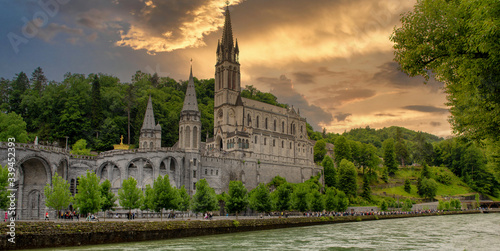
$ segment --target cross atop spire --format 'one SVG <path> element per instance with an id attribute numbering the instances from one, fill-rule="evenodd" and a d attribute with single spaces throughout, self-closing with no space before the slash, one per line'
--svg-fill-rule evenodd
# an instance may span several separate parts
<path id="1" fill-rule="evenodd" d="M 190 75 L 184 101 L 184 106 L 183 104 L 182 112 L 185 111 L 194 111 L 198 112 L 199 111 L 198 106 L 196 95 L 196 93 L 193 76 L 192 69 L 192 58 L 191 60 Z"/>

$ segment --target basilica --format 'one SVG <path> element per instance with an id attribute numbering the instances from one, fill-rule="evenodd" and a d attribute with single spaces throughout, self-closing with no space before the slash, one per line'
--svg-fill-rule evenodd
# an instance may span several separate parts
<path id="1" fill-rule="evenodd" d="M 190 194 L 196 193 L 196 182 L 201 179 L 206 179 L 210 186 L 218 193 L 228 190 L 229 181 L 241 180 L 248 190 L 255 188 L 259 183 L 267 183 L 278 175 L 293 183 L 302 182 L 321 172 L 321 167 L 314 164 L 313 157 L 314 142 L 308 139 L 305 119 L 293 108 L 284 108 L 241 97 L 239 50 L 238 43 L 233 40 L 233 36 L 229 11 L 226 7 L 223 33 L 216 49 L 214 117 L 214 138 L 208 138 L 206 142 L 201 142 L 201 123 L 193 78 L 193 73 L 191 69 L 186 93 L 179 124 L 179 141 L 172 147 L 161 147 L 161 125 L 156 123 L 151 97 L 149 98 L 139 141 L 139 148 L 130 150 L 114 150 L 101 153 L 97 156 L 73 156 L 66 149 L 28 144 L 17 144 L 16 155 L 16 182 L 17 214 L 22 219 L 40 219 L 47 210 L 43 193 L 43 187 L 52 181 L 52 177 L 56 172 L 69 182 L 72 195 L 78 193 L 78 178 L 89 170 L 95 173 L 103 182 L 106 178 L 112 182 L 112 191 L 117 192 L 124 180 L 133 176 L 137 181 L 137 185 L 143 190 L 147 184 L 151 185 L 159 175 L 168 175 L 172 185 L 179 188 L 183 185 Z M 7 144 L 0 142 L 0 164 L 5 165 L 7 161 Z"/>

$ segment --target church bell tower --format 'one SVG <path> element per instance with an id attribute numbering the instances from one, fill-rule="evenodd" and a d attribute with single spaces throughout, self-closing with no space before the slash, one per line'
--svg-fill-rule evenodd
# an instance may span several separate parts
<path id="1" fill-rule="evenodd" d="M 226 6 L 225 15 L 225 21 L 223 30 L 222 39 L 218 41 L 216 56 L 215 75 L 215 87 L 214 110 L 214 135 L 222 132 L 233 131 L 237 126 L 237 119 L 235 118 L 236 106 L 241 105 L 240 90 L 241 92 L 240 77 L 239 50 L 237 40 L 233 43 L 233 37 L 229 10 Z"/>

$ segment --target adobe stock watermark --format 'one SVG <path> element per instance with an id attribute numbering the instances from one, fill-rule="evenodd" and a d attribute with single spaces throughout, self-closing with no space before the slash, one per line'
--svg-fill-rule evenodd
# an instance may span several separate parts
<path id="1" fill-rule="evenodd" d="M 7 197 L 9 202 L 8 207 L 7 217 L 9 222 L 7 225 L 8 230 L 7 233 L 7 240 L 15 245 L 16 216 L 15 218 L 16 204 L 16 194 L 17 190 L 15 187 L 16 178 L 15 173 L 16 175 L 15 168 L 15 157 L 16 153 L 15 142 L 15 138 L 8 138 L 7 158 L 8 162 L 7 164 L 8 168 L 8 190 L 7 188 L 8 193 Z"/>
<path id="2" fill-rule="evenodd" d="M 40 11 L 35 12 L 31 20 L 25 17 L 20 18 L 24 24 L 19 32 L 10 32 L 6 35 L 15 53 L 18 54 L 20 45 L 29 43 L 29 39 L 34 38 L 38 33 L 40 29 L 44 27 L 49 23 L 49 19 L 55 17 L 59 11 L 61 6 L 67 4 L 71 0 L 39 0 L 37 4 L 41 7 Z"/>

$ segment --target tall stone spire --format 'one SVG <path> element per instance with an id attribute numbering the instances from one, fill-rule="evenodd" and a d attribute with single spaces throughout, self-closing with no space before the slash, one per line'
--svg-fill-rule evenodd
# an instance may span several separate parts
<path id="1" fill-rule="evenodd" d="M 189 79 L 185 96 L 183 107 L 181 113 L 185 111 L 194 111 L 199 112 L 196 94 L 193 77 L 192 70 L 192 64 L 191 66 Z"/>
<path id="2" fill-rule="evenodd" d="M 150 94 L 149 99 L 147 105 L 146 111 L 143 124 L 141 130 L 153 130 L 155 127 L 155 121 L 153 109 L 152 104 L 152 99 Z"/>
<path id="3" fill-rule="evenodd" d="M 233 40 L 232 28 L 231 23 L 229 10 L 227 5 L 226 9 L 225 14 L 225 22 L 223 32 L 222 41 L 222 45 L 223 47 L 231 50 L 234 47 Z"/>

